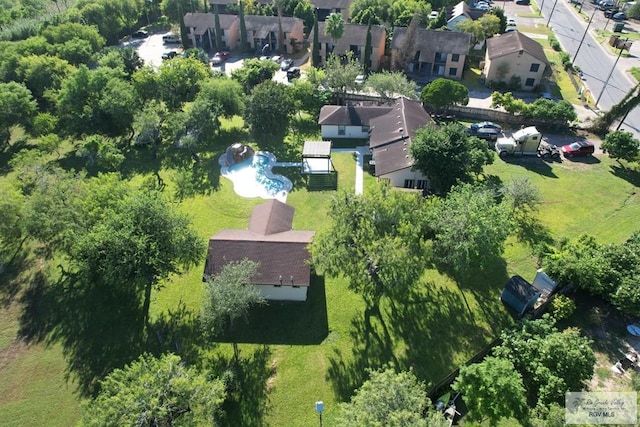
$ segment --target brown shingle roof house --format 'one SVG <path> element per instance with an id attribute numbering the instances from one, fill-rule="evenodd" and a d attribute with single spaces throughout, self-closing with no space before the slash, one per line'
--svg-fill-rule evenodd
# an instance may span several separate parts
<path id="1" fill-rule="evenodd" d="M 305 301 L 311 277 L 310 254 L 307 247 L 312 242 L 315 231 L 300 231 L 292 230 L 292 223 L 295 209 L 291 206 L 274 199 L 272 199 L 255 207 L 247 229 L 223 229 L 209 239 L 209 247 L 204 272 L 205 276 L 217 274 L 225 264 L 246 258 L 259 263 L 258 273 L 253 282 L 265 299 L 274 300 Z"/>
<path id="2" fill-rule="evenodd" d="M 532 90 L 541 83 L 544 72 L 548 64 L 543 48 L 537 41 L 517 31 L 514 31 L 492 37 L 486 40 L 487 46 L 483 73 L 488 81 L 496 81 L 509 82 L 512 77 L 520 77 L 523 90 Z"/>

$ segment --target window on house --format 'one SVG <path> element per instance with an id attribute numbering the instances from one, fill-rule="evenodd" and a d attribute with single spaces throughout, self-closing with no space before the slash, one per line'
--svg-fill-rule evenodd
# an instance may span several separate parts
<path id="1" fill-rule="evenodd" d="M 405 179 L 404 182 L 404 188 L 414 188 L 415 184 L 415 180 L 411 179 Z"/>
<path id="2" fill-rule="evenodd" d="M 226 30 L 222 29 L 219 31 L 221 32 L 221 36 L 224 36 L 225 35 L 225 31 Z"/>
<path id="3" fill-rule="evenodd" d="M 457 68 L 453 67 L 452 66 L 449 70 L 449 76 L 456 76 L 457 74 Z"/>
<path id="4" fill-rule="evenodd" d="M 529 79 L 526 79 L 525 86 L 532 87 L 535 85 L 535 79 L 531 78 L 527 78 Z"/>
<path id="5" fill-rule="evenodd" d="M 416 187 L 417 189 L 421 189 L 422 190 L 426 188 L 426 180 L 417 180 Z"/>
<path id="6" fill-rule="evenodd" d="M 293 285 L 293 288 L 300 288 L 300 286 L 298 285 Z"/>
<path id="7" fill-rule="evenodd" d="M 459 54 L 452 54 L 451 59 L 452 62 L 459 62 L 460 56 Z"/>
<path id="8" fill-rule="evenodd" d="M 279 288 L 283 285 L 274 285 L 275 288 Z"/>
<path id="9" fill-rule="evenodd" d="M 338 135 L 344 136 L 346 133 L 346 126 L 342 125 L 339 125 L 338 128 Z"/>
<path id="10" fill-rule="evenodd" d="M 530 68 L 530 72 L 538 72 L 539 70 L 540 64 L 536 63 L 532 63 Z"/>
<path id="11" fill-rule="evenodd" d="M 361 131 L 361 132 L 366 133 L 370 132 L 369 131 L 369 126 L 362 126 Z"/>

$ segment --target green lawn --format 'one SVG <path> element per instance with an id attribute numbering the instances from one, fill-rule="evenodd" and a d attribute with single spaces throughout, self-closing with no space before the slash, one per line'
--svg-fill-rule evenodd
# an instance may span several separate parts
<path id="1" fill-rule="evenodd" d="M 254 310 L 247 323 L 238 325 L 234 333 L 247 368 L 242 372 L 245 390 L 237 405 L 228 408 L 228 425 L 257 425 L 292 426 L 315 425 L 318 421 L 313 402 L 323 399 L 326 409 L 324 417 L 327 426 L 334 423 L 340 401 L 346 400 L 365 377 L 365 368 L 391 364 L 401 369 L 412 368 L 422 380 L 435 383 L 474 354 L 513 321 L 497 298 L 509 275 L 516 274 L 532 279 L 537 266 L 531 248 L 511 237 L 507 243 L 504 258 L 475 273 L 473 282 L 457 284 L 430 269 L 406 299 L 393 304 L 383 300 L 379 316 L 365 314 L 363 300 L 347 289 L 347 282 L 340 278 L 315 278 L 306 303 L 277 303 Z M 506 163 L 499 159 L 485 170 L 505 181 L 516 176 L 528 176 L 540 189 L 542 200 L 537 219 L 537 232 L 554 238 L 573 237 L 583 232 L 593 233 L 602 242 L 622 242 L 635 229 L 640 212 L 637 187 L 640 183 L 640 172 L 621 169 L 606 157 L 600 156 L 601 161 L 548 163 L 533 158 Z M 0 425 L 40 426 L 69 426 L 78 420 L 81 410 L 73 392 L 74 388 L 64 380 L 64 362 L 59 346 L 48 348 L 38 345 L 22 349 L 14 340 L 19 312 L 14 304 L 0 310 Z M 261 199 L 244 199 L 235 195 L 230 181 L 220 177 L 216 168 L 218 156 L 230 141 L 242 140 L 242 133 L 233 131 L 237 123 L 228 123 L 226 139 L 213 145 L 203 157 L 203 164 L 208 167 L 205 183 L 213 183 L 208 192 L 203 187 L 179 203 L 179 208 L 190 215 L 203 241 L 223 228 L 245 228 L 253 208 Z M 203 263 L 182 275 L 173 277 L 153 296 L 152 315 L 159 316 L 183 304 L 189 311 L 198 312 L 203 294 Z M 295 184 L 287 202 L 296 208 L 293 228 L 319 230 L 328 225 L 327 209 L 332 192 L 308 192 L 293 169 L 285 168 L 275 171 L 291 177 Z M 352 154 L 341 153 L 332 157 L 339 174 L 339 189 L 354 189 L 355 162 Z M 296 160 L 298 144 L 288 139 L 288 145 L 269 147 L 281 161 Z M 159 172 L 167 184 L 166 193 L 174 194 L 178 173 L 172 169 L 163 169 Z M 228 339 L 224 339 L 212 350 L 220 357 L 230 357 L 232 349 Z M 374 178 L 365 173 L 365 188 L 376 184 Z M 142 181 L 142 174 L 132 172 L 131 179 Z M 259 413 L 266 407 L 264 418 Z"/>

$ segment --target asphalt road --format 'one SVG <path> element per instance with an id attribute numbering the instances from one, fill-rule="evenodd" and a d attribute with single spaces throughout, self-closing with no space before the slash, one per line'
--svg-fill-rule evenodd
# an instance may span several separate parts
<path id="1" fill-rule="evenodd" d="M 634 82 L 625 74 L 624 69 L 619 63 L 614 67 L 617 57 L 607 52 L 595 39 L 590 33 L 596 29 L 603 28 L 606 22 L 601 11 L 595 11 L 594 20 L 586 33 L 587 23 L 580 19 L 570 5 L 564 0 L 545 0 L 542 4 L 543 15 L 548 19 L 551 15 L 550 26 L 565 50 L 570 54 L 572 59 L 578 50 L 578 55 L 574 62 L 584 73 L 585 82 L 595 99 L 599 98 L 598 107 L 602 110 L 607 110 L 625 96 L 628 91 L 634 86 Z M 621 128 L 630 131 L 635 134 L 636 138 L 640 137 L 640 109 L 636 108 L 628 116 Z M 589 12 L 593 13 L 593 6 L 585 3 L 583 7 Z M 612 22 L 608 22 L 608 28 L 611 28 Z M 579 45 L 584 35 L 584 41 Z M 608 82 L 603 92 L 607 79 Z"/>

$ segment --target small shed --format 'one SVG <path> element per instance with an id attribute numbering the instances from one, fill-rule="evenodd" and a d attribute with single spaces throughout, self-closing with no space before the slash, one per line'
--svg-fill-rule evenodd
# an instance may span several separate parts
<path id="1" fill-rule="evenodd" d="M 305 141 L 302 154 L 302 173 L 307 175 L 307 181 L 308 189 L 313 190 L 317 189 L 322 190 L 337 188 L 337 173 L 333 165 L 331 158 L 331 141 Z"/>
<path id="2" fill-rule="evenodd" d="M 501 301 L 517 313 L 521 317 L 529 310 L 533 308 L 541 294 L 541 292 L 519 275 L 514 275 L 506 284 L 500 297 Z"/>

